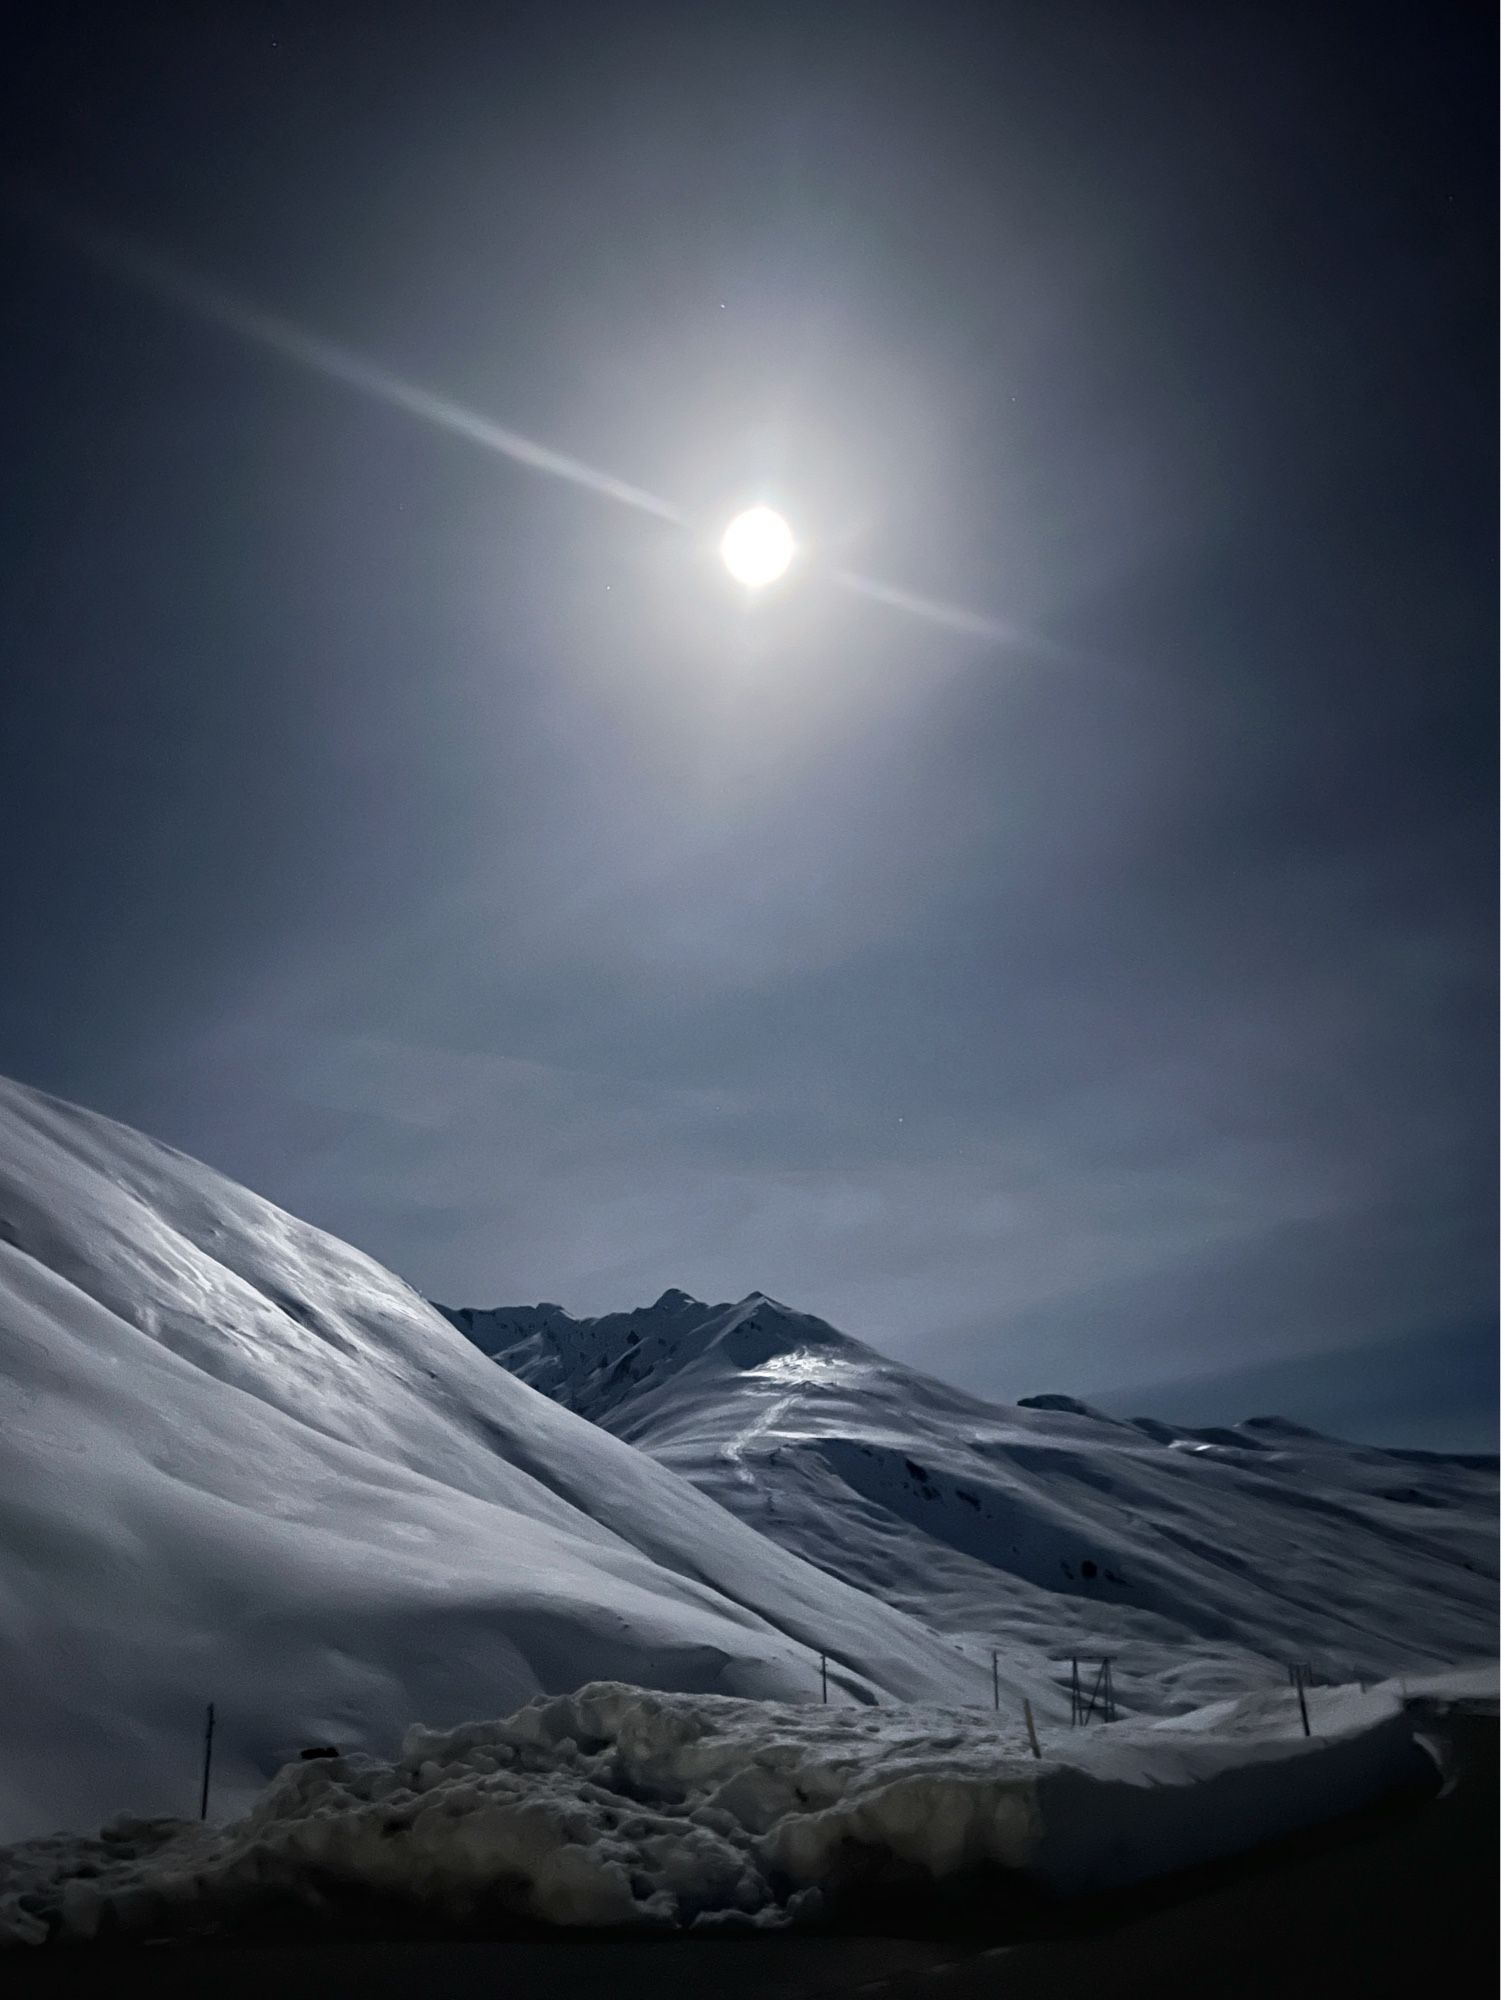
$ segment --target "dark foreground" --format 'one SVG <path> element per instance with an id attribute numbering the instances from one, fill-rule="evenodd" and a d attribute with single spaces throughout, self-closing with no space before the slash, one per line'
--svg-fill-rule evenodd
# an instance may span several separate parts
<path id="1" fill-rule="evenodd" d="M 155 2000 L 407 2000 L 679 2000 L 856 1994 L 887 2000 L 1172 2000 L 1239 2000 L 1244 1996 L 1329 2000 L 1418 2000 L 1430 1989 L 1452 2000 L 1496 1991 L 1498 1854 L 1496 1720 L 1471 1714 L 1443 1719 L 1456 1765 L 1450 1787 L 1438 1797 L 1395 1804 L 1226 1864 L 1103 1903 L 1072 1907 L 1004 1944 L 980 1928 L 943 1936 L 770 1936 L 716 1940 L 339 1941 L 299 1944 L 56 1949 L 6 1955 L 0 1978 L 18 2000 L 114 2000 L 119 1988 L 144 1986 Z"/>

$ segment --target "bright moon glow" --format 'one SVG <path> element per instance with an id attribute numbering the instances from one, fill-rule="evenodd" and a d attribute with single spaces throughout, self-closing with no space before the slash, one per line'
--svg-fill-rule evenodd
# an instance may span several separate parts
<path id="1" fill-rule="evenodd" d="M 792 559 L 795 546 L 788 523 L 770 507 L 758 506 L 738 514 L 729 524 L 720 543 L 720 553 L 727 569 L 738 582 L 750 589 L 760 588 L 775 581 L 785 573 Z"/>
<path id="2" fill-rule="evenodd" d="M 689 525 L 680 508 L 603 470 L 501 426 L 483 415 L 396 375 L 359 354 L 337 346 L 196 276 L 141 240 L 102 229 L 76 213 L 29 195 L 22 207 L 33 221 L 67 239 L 86 256 L 147 290 L 305 366 L 443 430 L 452 432 L 527 467 L 572 483 L 681 527 Z M 736 516 L 720 541 L 720 553 L 729 573 L 747 589 L 760 589 L 780 579 L 799 553 L 787 522 L 771 508 L 759 505 Z M 993 619 L 846 570 L 828 573 L 835 584 L 891 608 L 1001 645 L 1023 640 L 1032 649 L 1058 655 L 1058 649 Z"/>

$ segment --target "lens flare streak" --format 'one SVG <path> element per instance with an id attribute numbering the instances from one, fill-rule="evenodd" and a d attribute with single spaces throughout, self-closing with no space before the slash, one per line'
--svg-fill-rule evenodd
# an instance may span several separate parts
<path id="1" fill-rule="evenodd" d="M 1021 643 L 1022 636 L 1019 632 L 983 615 L 927 598 L 849 571 L 841 570 L 833 572 L 833 581 L 840 586 L 879 604 L 971 636 L 980 637 L 998 643 Z"/>
<path id="2" fill-rule="evenodd" d="M 512 430 L 363 357 L 186 270 L 173 259 L 127 235 L 87 221 L 52 200 L 32 194 L 18 199 L 11 189 L 12 203 L 76 245 L 90 260 L 244 338 L 427 423 L 532 470 L 548 474 L 681 528 L 692 525 L 680 509 L 642 488 Z M 981 614 L 918 595 L 847 570 L 835 570 L 831 578 L 837 585 L 869 600 L 957 632 L 1000 644 L 1031 643 L 1019 632 Z"/>
<path id="3" fill-rule="evenodd" d="M 498 424 L 452 400 L 413 383 L 364 358 L 183 269 L 171 259 L 127 237 L 67 218 L 62 222 L 66 233 L 91 259 L 247 339 L 446 431 L 534 470 L 554 476 L 678 526 L 686 525 L 682 513 L 669 503 L 628 482 Z"/>

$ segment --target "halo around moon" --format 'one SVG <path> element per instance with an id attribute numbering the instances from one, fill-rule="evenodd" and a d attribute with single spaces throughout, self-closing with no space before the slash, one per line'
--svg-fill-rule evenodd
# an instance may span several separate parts
<path id="1" fill-rule="evenodd" d="M 726 527 L 720 543 L 720 555 L 731 576 L 748 590 L 760 589 L 778 580 L 787 571 L 796 550 L 790 526 L 780 514 L 767 506 L 755 506 L 736 515 Z"/>

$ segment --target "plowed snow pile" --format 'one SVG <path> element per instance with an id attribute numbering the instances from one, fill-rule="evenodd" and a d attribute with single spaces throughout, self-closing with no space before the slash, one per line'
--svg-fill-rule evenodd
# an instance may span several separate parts
<path id="1" fill-rule="evenodd" d="M 442 1923 L 657 1927 L 787 1923 L 836 1909 L 845 1890 L 878 1880 L 903 1893 L 984 1876 L 999 1871 L 1064 1894 L 1111 1886 L 1240 1849 L 1432 1777 L 1432 1763 L 1394 1693 L 1324 1695 L 1323 1735 L 1304 1740 L 1288 1690 L 1221 1705 L 1203 1728 L 1132 1724 L 1050 1733 L 1036 1761 L 1020 1729 L 981 1710 L 792 1706 L 596 1683 L 571 1696 L 535 1701 L 508 1719 L 442 1733 L 413 1729 L 394 1765 L 358 1755 L 289 1765 L 244 1817 L 222 1828 L 171 1821 L 118 1821 L 92 1841 L 61 1836 L 0 1851 L 0 1937 L 12 1942 L 239 1927 L 291 1906 L 347 1917 L 351 1905 L 387 1921 L 404 1912 Z"/>

